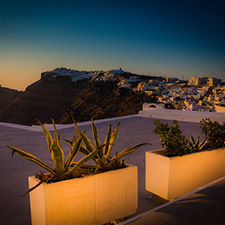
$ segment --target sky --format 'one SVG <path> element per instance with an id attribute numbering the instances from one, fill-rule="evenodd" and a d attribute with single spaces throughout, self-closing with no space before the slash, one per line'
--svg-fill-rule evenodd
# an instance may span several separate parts
<path id="1" fill-rule="evenodd" d="M 225 0 L 119 0 L 90 1 L 82 0 L 66 0 L 60 1 L 38 0 L 0 0 L 0 82 L 1 86 L 20 90 L 24 90 L 27 86 L 39 79 L 42 72 L 48 71 L 58 67 L 64 67 L 79 70 L 108 70 L 121 68 L 126 71 L 139 74 L 150 75 L 157 75 L 189 79 L 194 76 L 203 76 L 220 78 L 225 82 Z"/>

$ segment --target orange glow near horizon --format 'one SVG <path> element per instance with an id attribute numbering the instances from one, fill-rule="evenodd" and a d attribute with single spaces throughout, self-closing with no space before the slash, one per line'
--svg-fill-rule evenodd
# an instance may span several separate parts
<path id="1" fill-rule="evenodd" d="M 34 71 L 32 71 L 32 67 L 31 69 L 22 70 L 24 69 L 17 70 L 12 69 L 8 70 L 5 70 L 1 71 L 1 76 L 0 83 L 2 87 L 10 88 L 11 89 L 15 89 L 21 91 L 21 90 L 24 91 L 28 85 L 32 84 L 34 82 L 39 79 L 40 79 L 41 74 Z"/>

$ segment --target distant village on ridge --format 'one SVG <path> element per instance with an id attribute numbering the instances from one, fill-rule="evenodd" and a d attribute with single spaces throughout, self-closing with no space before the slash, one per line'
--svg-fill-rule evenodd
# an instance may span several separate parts
<path id="1" fill-rule="evenodd" d="M 52 79 L 58 76 L 71 76 L 71 81 L 75 82 L 78 80 L 90 78 L 99 81 L 118 81 L 117 86 L 121 88 L 131 89 L 135 92 L 143 92 L 150 96 L 154 96 L 158 100 L 154 102 L 162 105 L 155 105 L 155 107 L 161 107 L 173 109 L 197 111 L 221 112 L 225 112 L 225 83 L 220 79 L 212 77 L 193 77 L 188 81 L 181 80 L 177 78 L 154 76 L 146 76 L 134 74 L 125 71 L 120 68 L 119 70 L 111 70 L 106 72 L 102 71 L 81 71 L 68 69 L 63 67 L 54 69 L 54 70 L 42 73 L 42 77 L 48 77 Z"/>

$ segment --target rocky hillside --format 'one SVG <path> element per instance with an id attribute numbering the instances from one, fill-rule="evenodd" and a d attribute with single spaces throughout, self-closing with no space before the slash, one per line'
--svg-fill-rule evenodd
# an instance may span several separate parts
<path id="1" fill-rule="evenodd" d="M 2 87 L 0 85 L 0 117 L 1 115 L 8 104 L 16 98 L 19 97 L 22 92 L 20 92 L 16 90 L 11 89 Z"/>
<path id="2" fill-rule="evenodd" d="M 58 123 L 72 123 L 71 115 L 73 115 L 76 121 L 86 121 L 92 118 L 97 119 L 121 116 L 132 114 L 137 114 L 140 109 L 141 110 L 143 102 L 149 102 L 154 101 L 154 98 L 143 93 L 135 92 L 130 89 L 124 88 L 120 88 L 118 84 L 120 77 L 115 75 L 113 80 L 111 75 L 109 79 L 99 79 L 99 74 L 102 78 L 102 73 L 98 73 L 98 75 L 94 77 L 84 77 L 84 79 L 77 79 L 75 82 L 71 80 L 71 76 L 64 75 L 60 76 L 54 73 L 49 72 L 42 75 L 40 80 L 27 87 L 27 89 L 7 105 L 0 116 L 0 121 L 21 124 L 31 125 L 37 123 L 36 118 L 45 123 L 51 123 L 52 117 Z"/>

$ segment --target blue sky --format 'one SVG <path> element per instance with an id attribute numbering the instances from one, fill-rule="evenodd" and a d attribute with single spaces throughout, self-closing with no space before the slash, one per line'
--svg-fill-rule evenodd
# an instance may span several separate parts
<path id="1" fill-rule="evenodd" d="M 28 85 L 39 79 L 41 72 L 63 66 L 73 69 L 84 70 L 108 70 L 121 67 L 127 71 L 147 75 L 154 74 L 188 79 L 192 76 L 210 76 L 225 79 L 225 1 L 217 0 L 176 0 L 163 0 L 135 1 L 131 0 L 97 1 L 68 1 L 41 1 L 20 1 L 0 0 L 0 83 L 5 86 L 22 90 Z"/>

